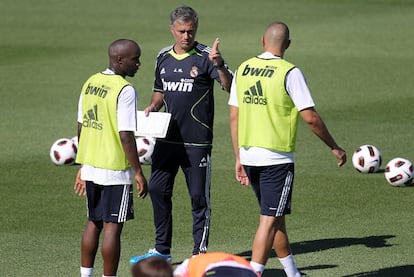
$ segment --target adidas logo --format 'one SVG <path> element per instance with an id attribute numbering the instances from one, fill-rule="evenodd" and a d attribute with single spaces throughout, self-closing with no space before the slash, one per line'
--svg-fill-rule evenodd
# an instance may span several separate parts
<path id="1" fill-rule="evenodd" d="M 82 127 L 89 128 L 97 129 L 98 130 L 102 130 L 103 126 L 102 123 L 99 123 L 98 118 L 98 116 L 97 105 L 94 105 L 94 107 L 86 112 L 83 117 Z"/>
<path id="2" fill-rule="evenodd" d="M 199 165 L 199 167 L 207 167 L 207 159 L 204 157 L 203 157 L 200 162 Z"/>
<path id="3" fill-rule="evenodd" d="M 257 81 L 255 85 L 251 86 L 249 89 L 244 92 L 243 103 L 249 104 L 262 105 L 267 105 L 267 98 L 265 97 L 263 97 L 263 93 L 261 83 L 260 81 Z"/>

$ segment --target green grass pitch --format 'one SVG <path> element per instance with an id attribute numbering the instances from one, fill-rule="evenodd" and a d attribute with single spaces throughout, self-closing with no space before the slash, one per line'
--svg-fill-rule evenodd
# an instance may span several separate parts
<path id="1" fill-rule="evenodd" d="M 273 20 L 284 20 L 290 27 L 292 43 L 284 58 L 299 66 L 306 76 L 318 110 L 339 144 L 347 150 L 348 162 L 344 168 L 338 168 L 328 148 L 311 133 L 304 124 L 300 124 L 297 144 L 295 188 L 293 198 L 293 213 L 287 219 L 289 235 L 298 268 L 310 276 L 413 276 L 414 258 L 413 254 L 414 188 L 392 188 L 382 174 L 359 174 L 352 168 L 351 157 L 355 148 L 363 144 L 373 144 L 382 152 L 383 165 L 397 155 L 414 161 L 414 139 L 413 124 L 414 2 L 406 0 L 350 0 L 246 1 L 188 1 L 199 12 L 200 22 L 197 40 L 210 45 L 220 36 L 220 50 L 232 69 L 245 59 L 261 52 L 260 37 L 266 25 Z M 56 167 L 49 160 L 49 148 L 57 138 L 76 136 L 76 109 L 81 86 L 89 75 L 104 69 L 108 65 L 106 49 L 111 41 L 123 37 L 138 41 L 142 49 L 142 65 L 135 78 L 130 79 L 139 92 L 139 109 L 145 107 L 150 99 L 155 58 L 161 48 L 173 42 L 168 28 L 170 11 L 183 1 L 119 1 L 99 0 L 81 1 L 25 0 L 19 1 L 3 0 L 0 4 L 0 80 L 1 88 L 0 115 L 0 276 L 79 276 L 80 240 L 86 219 L 85 199 L 74 194 L 73 187 L 77 166 Z M 250 257 L 252 238 L 258 222 L 258 207 L 251 188 L 243 188 L 234 181 L 234 164 L 228 125 L 228 96 L 217 88 L 212 187 L 212 219 L 209 251 L 226 251 Z M 119 276 L 129 276 L 128 257 L 145 252 L 153 246 L 154 236 L 150 198 L 135 201 L 136 219 L 126 224 L 124 228 Z M 174 230 L 172 254 L 176 264 L 191 254 L 192 243 L 190 202 L 181 172 L 176 179 L 174 195 Z M 273 252 L 263 276 L 285 276 Z M 102 276 L 102 259 L 98 253 L 95 276 Z M 149 166 L 145 170 L 149 178 Z"/>

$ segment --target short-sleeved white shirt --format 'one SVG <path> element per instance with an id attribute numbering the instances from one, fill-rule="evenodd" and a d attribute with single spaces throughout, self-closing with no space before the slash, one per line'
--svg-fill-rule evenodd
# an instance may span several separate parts
<path id="1" fill-rule="evenodd" d="M 137 121 L 136 117 L 137 103 L 137 95 L 134 88 L 129 85 L 123 88 L 119 94 L 117 106 L 117 113 L 118 131 L 136 131 L 137 127 L 136 128 Z M 121 170 L 111 170 L 90 166 L 92 165 L 82 165 L 81 173 L 81 177 L 83 180 L 92 181 L 97 184 L 104 185 L 112 185 L 133 184 L 134 174 L 133 169 Z M 78 106 L 78 122 L 82 123 L 83 119 L 82 108 L 82 98 L 80 96 Z M 107 69 L 102 73 L 107 74 L 116 74 L 109 69 Z"/>
<path id="2" fill-rule="evenodd" d="M 288 163 L 294 162 L 294 154 L 292 153 L 281 152 L 259 147 L 242 147 L 239 152 L 240 156 L 240 162 L 245 165 L 258 166 L 263 166 Z M 314 107 L 315 105 L 303 74 L 300 69 L 295 67 L 286 75 L 286 89 L 293 102 L 299 111 L 307 108 Z M 228 104 L 232 106 L 238 107 L 236 76 L 236 75 L 234 73 Z M 264 59 L 279 59 L 281 58 L 266 51 L 257 57 Z"/>

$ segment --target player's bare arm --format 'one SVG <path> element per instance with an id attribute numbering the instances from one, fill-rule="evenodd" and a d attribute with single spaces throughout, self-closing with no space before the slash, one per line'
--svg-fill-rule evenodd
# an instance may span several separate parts
<path id="1" fill-rule="evenodd" d="M 229 106 L 230 110 L 230 128 L 231 138 L 233 146 L 233 150 L 235 157 L 235 177 L 238 182 L 242 185 L 246 186 L 249 184 L 249 180 L 243 166 L 241 165 L 239 155 L 238 134 L 238 107 L 233 106 Z"/>
<path id="2" fill-rule="evenodd" d="M 127 158 L 133 169 L 135 173 L 135 177 L 138 194 L 138 198 L 145 198 L 148 192 L 148 187 L 146 178 L 143 174 L 141 166 L 139 160 L 134 133 L 131 131 L 121 131 L 119 132 L 122 145 Z"/>
<path id="3" fill-rule="evenodd" d="M 343 166 L 346 162 L 346 153 L 342 148 L 338 146 L 334 139 L 329 132 L 324 122 L 320 116 L 313 107 L 299 111 L 302 118 L 307 124 L 311 131 L 321 139 L 326 145 L 330 147 L 332 153 L 338 160 L 338 166 Z"/>
<path id="4" fill-rule="evenodd" d="M 75 193 L 79 195 L 80 196 L 85 196 L 86 194 L 86 183 L 85 181 L 81 179 L 81 169 L 80 167 L 77 173 L 75 181 L 74 188 Z M 77 130 L 78 140 L 80 140 L 80 137 L 82 128 L 82 124 L 78 122 L 77 127 L 78 127 Z"/>
<path id="5" fill-rule="evenodd" d="M 150 105 L 144 109 L 144 112 L 146 116 L 148 116 L 150 112 L 156 112 L 160 110 L 164 104 L 163 100 L 164 98 L 164 97 L 163 93 L 156 91 L 154 91 L 152 96 Z"/>
<path id="6" fill-rule="evenodd" d="M 81 169 L 80 167 L 77 173 L 75 181 L 74 188 L 75 193 L 79 195 L 80 196 L 85 196 L 86 194 L 86 185 L 85 181 L 81 179 Z"/>

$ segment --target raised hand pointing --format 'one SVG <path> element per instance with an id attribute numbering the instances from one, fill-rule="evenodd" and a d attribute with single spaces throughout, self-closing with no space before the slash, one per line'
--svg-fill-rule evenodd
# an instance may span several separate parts
<path id="1" fill-rule="evenodd" d="M 224 66 L 224 61 L 218 48 L 218 46 L 220 42 L 219 38 L 216 38 L 211 48 L 211 51 L 209 55 L 209 59 L 212 61 L 214 66 L 219 68 L 223 66 Z"/>

